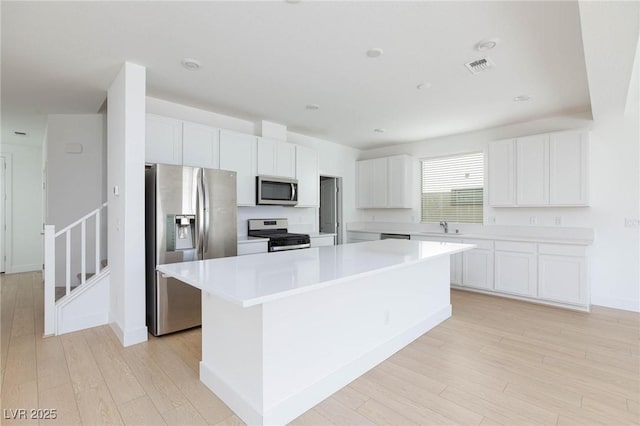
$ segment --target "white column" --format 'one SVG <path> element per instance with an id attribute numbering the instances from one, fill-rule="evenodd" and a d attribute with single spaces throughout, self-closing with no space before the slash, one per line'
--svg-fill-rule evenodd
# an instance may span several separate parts
<path id="1" fill-rule="evenodd" d="M 108 137 L 108 152 L 107 171 L 109 213 L 108 218 L 108 257 L 111 270 L 110 285 L 110 322 L 124 347 L 147 340 L 147 329 L 145 323 L 145 277 L 144 192 L 145 113 L 145 67 L 126 62 L 108 90 L 107 107 Z"/>

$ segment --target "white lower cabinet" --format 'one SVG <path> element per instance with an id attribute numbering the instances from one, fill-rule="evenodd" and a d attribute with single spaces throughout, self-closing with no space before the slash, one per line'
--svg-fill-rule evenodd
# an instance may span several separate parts
<path id="1" fill-rule="evenodd" d="M 354 243 L 359 242 L 379 240 L 380 238 L 380 233 L 367 232 L 357 231 L 347 231 L 347 243 Z"/>
<path id="2" fill-rule="evenodd" d="M 245 241 L 241 243 L 238 243 L 237 248 L 237 256 L 252 254 L 261 253 L 268 253 L 268 240 L 259 240 L 257 241 L 253 241 L 249 242 Z"/>
<path id="3" fill-rule="evenodd" d="M 542 299 L 558 302 L 580 305 L 588 305 L 589 301 L 586 268 L 586 259 L 583 246 L 560 246 L 545 244 L 541 244 L 539 250 L 540 254 L 538 258 L 539 290 L 538 296 Z"/>
<path id="4" fill-rule="evenodd" d="M 315 235 L 310 237 L 310 241 L 311 247 L 331 246 L 335 245 L 334 240 L 335 242 L 335 236 L 333 235 Z"/>
<path id="5" fill-rule="evenodd" d="M 486 290 L 493 290 L 493 262 L 493 253 L 492 249 L 481 248 L 487 245 L 486 243 L 492 244 L 492 242 L 483 241 L 484 245 L 478 245 L 479 248 L 474 249 L 463 252 L 463 257 L 462 286 L 476 288 Z M 465 240 L 464 243 L 477 244 L 474 242 Z"/>
<path id="6" fill-rule="evenodd" d="M 537 297 L 537 263 L 536 244 L 532 243 L 521 243 L 503 242 L 497 241 L 495 244 L 495 277 L 494 286 L 496 291 L 525 296 Z"/>

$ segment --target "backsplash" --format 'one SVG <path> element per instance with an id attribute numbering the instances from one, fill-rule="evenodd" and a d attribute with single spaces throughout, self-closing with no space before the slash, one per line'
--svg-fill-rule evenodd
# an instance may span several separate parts
<path id="1" fill-rule="evenodd" d="M 285 218 L 289 220 L 289 232 L 308 233 L 314 233 L 318 232 L 318 208 L 305 208 L 278 206 L 257 206 L 253 207 L 238 207 L 238 212 L 237 233 L 241 236 L 246 236 L 248 231 L 248 219 Z"/>

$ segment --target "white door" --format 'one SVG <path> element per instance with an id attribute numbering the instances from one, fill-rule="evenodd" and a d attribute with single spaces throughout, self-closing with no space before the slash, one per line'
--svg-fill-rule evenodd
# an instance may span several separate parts
<path id="1" fill-rule="evenodd" d="M 337 233 L 337 205 L 336 198 L 337 192 L 336 179 L 332 178 L 322 178 L 320 184 L 320 191 L 321 195 L 320 208 L 320 233 Z"/>
<path id="2" fill-rule="evenodd" d="M 5 272 L 5 240 L 6 230 L 5 232 L 6 224 L 5 208 L 6 204 L 6 164 L 5 157 L 0 157 L 0 272 Z"/>

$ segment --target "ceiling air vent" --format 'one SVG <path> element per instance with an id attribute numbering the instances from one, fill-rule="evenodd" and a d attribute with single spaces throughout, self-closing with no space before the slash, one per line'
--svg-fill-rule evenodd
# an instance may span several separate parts
<path id="1" fill-rule="evenodd" d="M 477 74 L 484 71 L 488 70 L 494 66 L 493 62 L 488 58 L 481 58 L 465 64 L 466 68 L 473 74 Z"/>

